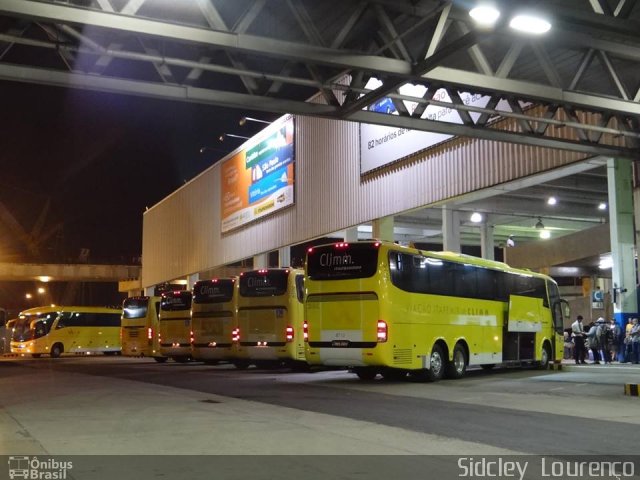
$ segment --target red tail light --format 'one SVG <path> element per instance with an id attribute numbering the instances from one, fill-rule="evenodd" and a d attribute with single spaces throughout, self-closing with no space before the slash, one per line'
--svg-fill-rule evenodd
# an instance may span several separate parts
<path id="1" fill-rule="evenodd" d="M 294 338 L 294 331 L 293 327 L 289 326 L 287 326 L 286 329 L 285 334 L 286 332 L 286 341 L 288 342 L 292 342 Z"/>
<path id="2" fill-rule="evenodd" d="M 303 338 L 304 342 L 308 342 L 308 336 L 309 338 L 308 331 L 308 322 L 305 320 L 303 323 Z"/>
<path id="3" fill-rule="evenodd" d="M 193 344 L 195 343 L 194 331 L 190 331 L 190 343 Z"/>
<path id="4" fill-rule="evenodd" d="M 379 320 L 377 323 L 377 342 L 379 343 L 383 343 L 387 341 L 388 335 L 388 329 L 387 324 L 385 321 Z"/>
<path id="5" fill-rule="evenodd" d="M 234 342 L 236 343 L 240 341 L 240 329 L 238 328 L 236 328 L 232 330 L 232 342 Z"/>
<path id="6" fill-rule="evenodd" d="M 150 327 L 149 326 L 147 333 L 147 338 L 150 340 L 154 339 L 153 338 L 153 329 Z"/>

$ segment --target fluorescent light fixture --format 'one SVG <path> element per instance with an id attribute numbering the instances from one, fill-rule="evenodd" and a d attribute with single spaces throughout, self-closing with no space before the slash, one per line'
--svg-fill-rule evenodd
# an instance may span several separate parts
<path id="1" fill-rule="evenodd" d="M 50 282 L 52 279 L 52 277 L 48 276 L 40 276 L 39 275 L 38 280 L 44 283 Z"/>
<path id="2" fill-rule="evenodd" d="M 551 237 L 551 233 L 549 230 L 543 229 L 545 230 L 541 230 L 539 235 L 541 239 L 548 239 Z"/>
<path id="3" fill-rule="evenodd" d="M 557 199 L 553 196 L 552 196 L 548 198 L 547 203 L 547 204 L 552 206 L 557 204 Z"/>
<path id="4" fill-rule="evenodd" d="M 480 5 L 470 10 L 469 14 L 471 17 L 478 25 L 486 27 L 494 25 L 500 16 L 500 12 L 494 7 L 490 5 Z"/>
<path id="5" fill-rule="evenodd" d="M 613 261 L 611 256 L 610 255 L 607 255 L 600 257 L 599 268 L 604 270 L 607 269 L 611 269 L 613 265 Z"/>
<path id="6" fill-rule="evenodd" d="M 470 217 L 470 221 L 474 223 L 480 223 L 483 219 L 482 215 L 479 213 L 478 212 L 474 212 Z"/>
<path id="7" fill-rule="evenodd" d="M 598 209 L 601 210 L 606 210 L 607 208 L 607 204 L 603 202 L 602 202 L 598 205 Z"/>
<path id="8" fill-rule="evenodd" d="M 539 35 L 547 32 L 550 30 L 551 26 L 550 22 L 540 17 L 529 14 L 519 14 L 512 18 L 509 24 L 510 27 L 521 32 Z"/>

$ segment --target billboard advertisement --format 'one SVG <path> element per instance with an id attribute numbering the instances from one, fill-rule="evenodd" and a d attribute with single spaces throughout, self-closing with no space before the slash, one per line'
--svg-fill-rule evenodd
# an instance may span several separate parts
<path id="1" fill-rule="evenodd" d="M 454 136 L 446 134 L 369 124 L 360 124 L 360 162 L 361 174 L 365 174 L 383 166 L 453 138 Z M 454 108 L 433 105 L 429 105 L 426 109 L 421 118 L 435 121 L 462 124 L 462 120 Z M 466 105 L 485 108 L 489 100 L 490 96 L 460 92 L 461 101 Z M 368 108 L 368 110 L 386 114 L 398 115 L 391 99 L 385 97 Z M 426 89 L 418 90 L 421 86 L 405 85 L 399 90 L 403 94 L 420 98 Z M 448 93 L 443 89 L 439 89 L 435 94 L 433 99 L 440 102 L 452 103 Z M 501 100 L 497 106 L 496 110 L 511 111 L 507 101 Z M 404 101 L 409 112 L 413 112 L 418 103 Z M 475 112 L 469 112 L 475 122 L 480 114 Z M 521 106 L 527 105 L 521 102 Z"/>
<path id="2" fill-rule="evenodd" d="M 293 204 L 294 200 L 294 124 L 292 116 L 270 125 L 262 132 L 246 142 L 242 149 L 222 164 L 221 171 L 221 232 L 227 232 Z"/>

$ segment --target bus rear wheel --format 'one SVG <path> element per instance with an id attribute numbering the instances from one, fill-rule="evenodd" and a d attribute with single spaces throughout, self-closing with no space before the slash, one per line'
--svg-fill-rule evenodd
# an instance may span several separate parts
<path id="1" fill-rule="evenodd" d="M 357 367 L 352 370 L 358 377 L 359 379 L 364 380 L 374 380 L 378 373 L 377 369 L 370 367 Z"/>
<path id="2" fill-rule="evenodd" d="M 428 369 L 415 370 L 410 372 L 412 379 L 422 382 L 425 381 L 434 382 L 440 380 L 444 376 L 445 364 L 444 356 L 442 348 L 436 344 L 433 347 L 430 357 L 430 365 Z"/>
<path id="3" fill-rule="evenodd" d="M 452 360 L 447 362 L 445 368 L 445 374 L 447 378 L 456 379 L 462 378 L 466 372 L 467 363 L 466 352 L 463 346 L 458 343 L 454 348 Z"/>
<path id="4" fill-rule="evenodd" d="M 52 346 L 50 353 L 51 358 L 59 358 L 63 352 L 63 348 L 62 344 L 58 343 L 57 343 Z"/>
<path id="5" fill-rule="evenodd" d="M 405 370 L 394 368 L 384 368 L 381 372 L 383 379 L 389 381 L 399 381 L 405 379 L 407 375 L 407 371 Z"/>

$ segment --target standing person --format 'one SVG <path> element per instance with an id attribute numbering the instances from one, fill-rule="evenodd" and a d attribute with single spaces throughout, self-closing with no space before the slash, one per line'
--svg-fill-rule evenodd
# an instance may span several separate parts
<path id="1" fill-rule="evenodd" d="M 617 361 L 622 361 L 619 357 L 621 352 L 620 347 L 623 346 L 622 339 L 622 331 L 620 327 L 614 319 L 612 319 L 609 326 L 611 333 L 610 339 L 611 338 L 609 347 L 611 354 L 611 358 L 612 362 Z"/>
<path id="2" fill-rule="evenodd" d="M 597 329 L 596 333 L 598 346 L 602 361 L 606 364 L 611 364 L 611 348 L 613 337 L 613 333 L 610 327 L 606 322 L 604 318 L 600 317 L 596 323 Z"/>
<path id="3" fill-rule="evenodd" d="M 625 335 L 623 340 L 624 346 L 623 360 L 625 363 L 629 362 L 630 364 L 633 360 L 632 355 L 632 345 L 631 330 L 632 330 L 635 318 L 629 318 L 626 326 L 625 327 Z"/>
<path id="4" fill-rule="evenodd" d="M 571 327 L 575 347 L 574 350 L 574 356 L 576 364 L 585 364 L 585 347 L 584 343 L 585 335 L 583 324 L 582 325 L 583 317 L 580 315 L 578 315 L 575 322 L 574 321 Z"/>
<path id="5" fill-rule="evenodd" d="M 598 333 L 599 326 L 600 325 L 596 322 L 590 324 L 586 336 L 588 342 L 588 346 L 592 353 L 593 359 L 593 364 L 600 364 L 600 350 L 601 344 Z"/>
<path id="6" fill-rule="evenodd" d="M 630 333 L 632 348 L 632 360 L 634 364 L 640 363 L 640 325 L 637 318 L 633 318 L 633 325 L 631 329 Z"/>

